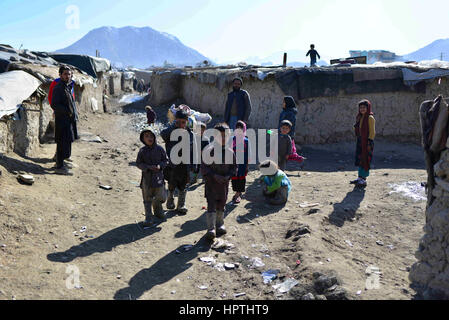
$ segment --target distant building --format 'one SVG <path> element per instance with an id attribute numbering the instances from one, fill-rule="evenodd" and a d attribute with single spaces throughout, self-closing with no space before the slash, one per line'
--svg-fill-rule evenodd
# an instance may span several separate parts
<path id="1" fill-rule="evenodd" d="M 388 63 L 396 61 L 399 58 L 395 53 L 383 50 L 372 50 L 366 51 L 354 50 L 349 52 L 351 57 L 366 56 L 367 58 L 367 62 L 368 64 L 372 64 L 376 62 L 381 62 Z"/>

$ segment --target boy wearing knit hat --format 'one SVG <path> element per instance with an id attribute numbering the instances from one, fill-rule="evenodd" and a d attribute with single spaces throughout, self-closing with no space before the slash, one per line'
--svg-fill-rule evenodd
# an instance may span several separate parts
<path id="1" fill-rule="evenodd" d="M 168 180 L 168 190 L 167 209 L 171 210 L 175 210 L 174 197 L 174 193 L 177 187 L 179 192 L 178 201 L 176 209 L 179 215 L 187 215 L 188 210 L 185 206 L 187 192 L 187 188 L 190 178 L 190 172 L 193 165 L 194 140 L 193 133 L 187 125 L 188 121 L 188 115 L 183 109 L 176 112 L 176 119 L 170 126 L 161 132 L 161 136 L 166 145 L 166 151 L 169 158 L 170 159 L 169 164 L 164 172 L 165 179 Z M 176 165 L 173 163 L 173 159 L 171 159 L 171 151 L 176 144 L 183 143 L 188 143 L 190 151 L 190 155 L 189 162 L 187 163 L 182 162 Z M 188 141 L 182 141 L 182 137 L 179 137 L 177 141 L 171 141 L 171 136 L 174 131 L 179 129 L 180 130 L 186 130 L 189 137 Z M 180 155 L 182 158 L 182 149 Z"/>

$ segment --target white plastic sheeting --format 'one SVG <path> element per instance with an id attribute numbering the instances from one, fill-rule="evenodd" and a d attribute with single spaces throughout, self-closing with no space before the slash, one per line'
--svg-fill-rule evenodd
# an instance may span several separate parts
<path id="1" fill-rule="evenodd" d="M 24 71 L 13 71 L 0 74 L 0 118 L 6 115 L 14 114 L 24 100 L 28 99 L 39 87 L 42 83 L 36 78 Z"/>

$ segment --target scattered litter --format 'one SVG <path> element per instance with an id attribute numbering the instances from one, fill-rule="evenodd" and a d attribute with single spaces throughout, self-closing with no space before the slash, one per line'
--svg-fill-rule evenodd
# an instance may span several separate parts
<path id="1" fill-rule="evenodd" d="M 211 247 L 214 250 L 218 250 L 223 249 L 227 250 L 231 249 L 235 247 L 234 244 L 228 242 L 222 239 L 217 239 L 213 244 Z"/>
<path id="2" fill-rule="evenodd" d="M 320 265 L 324 265 L 324 263 L 320 261 L 319 263 Z"/>
<path id="3" fill-rule="evenodd" d="M 235 298 L 242 297 L 240 296 L 244 296 L 247 294 L 245 293 L 238 293 L 234 295 Z"/>
<path id="4" fill-rule="evenodd" d="M 301 265 L 301 261 L 299 260 L 297 260 L 296 263 L 296 265 Z"/>
<path id="5" fill-rule="evenodd" d="M 378 240 L 377 242 L 376 240 L 376 244 L 380 246 L 384 246 L 384 243 L 382 241 Z"/>
<path id="6" fill-rule="evenodd" d="M 28 185 L 33 185 L 35 181 L 34 177 L 30 175 L 22 174 L 18 176 L 18 180 Z"/>
<path id="7" fill-rule="evenodd" d="M 308 208 L 315 207 L 321 205 L 318 203 L 313 203 L 303 202 L 305 203 L 301 203 L 299 206 L 302 208 Z"/>
<path id="8" fill-rule="evenodd" d="M 392 245 L 387 245 L 386 247 L 391 250 L 394 250 L 396 248 Z"/>
<path id="9" fill-rule="evenodd" d="M 79 232 L 83 233 L 88 229 L 86 228 L 88 227 L 85 226 L 81 227 L 81 228 Z"/>
<path id="10" fill-rule="evenodd" d="M 353 245 L 351 241 L 347 240 L 345 240 L 345 243 L 351 247 L 353 247 Z"/>
<path id="11" fill-rule="evenodd" d="M 123 277 L 120 275 L 115 276 L 118 278 L 116 279 L 121 279 Z"/>
<path id="12" fill-rule="evenodd" d="M 219 272 L 223 272 L 226 271 L 226 270 L 223 263 L 217 263 L 215 264 L 214 264 L 213 268 L 219 271 Z"/>
<path id="13" fill-rule="evenodd" d="M 260 268 L 265 266 L 265 265 L 262 261 L 261 259 L 256 257 L 256 258 L 251 259 L 252 263 L 250 267 L 251 268 Z"/>
<path id="14" fill-rule="evenodd" d="M 205 290 L 209 287 L 205 286 L 199 286 L 198 288 L 201 290 Z"/>
<path id="15" fill-rule="evenodd" d="M 224 266 L 225 269 L 228 270 L 232 270 L 236 268 L 236 265 L 231 263 L 225 263 Z"/>
<path id="16" fill-rule="evenodd" d="M 175 289 L 174 291 L 171 291 L 171 293 L 172 295 L 176 293 Z"/>
<path id="17" fill-rule="evenodd" d="M 187 245 L 183 247 L 183 250 L 186 252 L 190 251 L 191 249 L 192 251 L 193 245 Z"/>
<path id="18" fill-rule="evenodd" d="M 290 278 L 283 283 L 276 285 L 271 286 L 281 294 L 289 292 L 292 288 L 299 284 L 300 283 L 296 280 L 292 278 Z"/>
<path id="19" fill-rule="evenodd" d="M 263 280 L 264 282 L 264 284 L 268 284 L 275 280 L 280 272 L 280 270 L 269 270 L 262 273 Z"/>
<path id="20" fill-rule="evenodd" d="M 388 184 L 388 186 L 392 189 L 394 190 L 389 193 L 391 196 L 391 194 L 398 193 L 405 197 L 410 198 L 416 202 L 422 201 L 426 201 L 427 199 L 425 192 L 425 188 L 419 182 L 415 182 L 409 181 L 410 182 L 406 182 L 399 184 Z"/>
<path id="21" fill-rule="evenodd" d="M 320 212 L 320 209 L 311 209 L 308 211 L 308 215 L 316 214 L 316 213 Z"/>
<path id="22" fill-rule="evenodd" d="M 331 262 L 333 261 L 329 258 L 328 257 L 327 262 L 331 263 L 329 262 Z"/>
<path id="23" fill-rule="evenodd" d="M 361 295 L 362 293 L 362 291 L 360 290 L 359 291 L 358 290 L 356 294 L 358 295 Z"/>
<path id="24" fill-rule="evenodd" d="M 203 262 L 204 262 L 208 265 L 210 265 L 215 264 L 216 260 L 214 258 L 210 257 L 203 257 L 198 259 Z"/>
<path id="25" fill-rule="evenodd" d="M 100 185 L 100 188 L 106 190 L 112 190 L 112 187 L 110 186 L 104 185 Z"/>

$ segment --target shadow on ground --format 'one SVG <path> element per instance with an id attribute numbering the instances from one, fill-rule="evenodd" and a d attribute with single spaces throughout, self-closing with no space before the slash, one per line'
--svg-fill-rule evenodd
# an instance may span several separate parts
<path id="1" fill-rule="evenodd" d="M 47 259 L 51 261 L 65 263 L 70 262 L 77 258 L 90 256 L 95 253 L 101 253 L 109 251 L 118 246 L 128 244 L 142 239 L 160 231 L 162 229 L 157 225 L 152 228 L 146 229 L 145 230 L 136 224 L 129 224 L 127 225 L 121 226 L 106 233 L 96 238 L 86 241 L 63 252 L 52 253 L 47 255 Z"/>
<path id="2" fill-rule="evenodd" d="M 7 171 L 13 174 L 20 171 L 26 172 L 30 174 L 37 175 L 53 174 L 55 170 L 45 168 L 38 164 L 34 163 L 35 162 L 44 164 L 45 163 L 52 162 L 45 159 L 23 158 L 32 162 L 23 161 L 16 159 L 12 158 L 5 155 L 0 158 L 0 165 L 4 167 Z"/>
<path id="3" fill-rule="evenodd" d="M 198 257 L 200 253 L 209 251 L 210 247 L 210 243 L 206 239 L 202 238 L 199 242 L 192 247 L 189 251 L 184 251 L 185 244 L 172 251 L 158 261 L 150 267 L 139 272 L 130 280 L 127 287 L 119 290 L 115 293 L 114 298 L 116 300 L 135 300 L 141 297 L 145 292 L 149 291 L 155 286 L 164 284 L 176 276 L 183 273 L 193 265 L 191 261 Z"/>
<path id="4" fill-rule="evenodd" d="M 354 220 L 357 216 L 357 212 L 365 196 L 365 189 L 356 187 L 352 191 L 348 193 L 344 199 L 339 203 L 333 204 L 334 208 L 333 212 L 329 216 L 329 222 L 334 225 L 339 227 L 343 227 L 345 222 Z"/>

